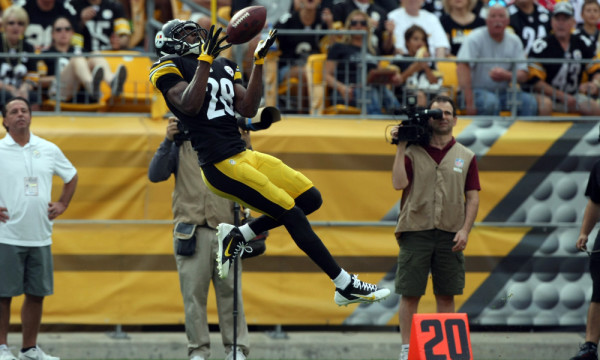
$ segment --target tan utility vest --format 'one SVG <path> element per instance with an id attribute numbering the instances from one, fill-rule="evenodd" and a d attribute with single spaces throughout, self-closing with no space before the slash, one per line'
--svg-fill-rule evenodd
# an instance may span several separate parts
<path id="1" fill-rule="evenodd" d="M 411 146 L 407 148 L 406 155 L 411 159 L 413 170 L 413 179 L 403 195 L 401 209 L 396 229 L 396 236 L 399 237 L 401 232 L 410 231 L 417 231 L 437 229 L 455 233 L 463 226 L 465 218 L 465 196 L 464 192 L 469 166 L 474 156 L 473 152 L 459 143 L 455 143 L 446 154 L 439 165 L 430 156 L 422 146 Z"/>
<path id="2" fill-rule="evenodd" d="M 177 175 L 172 200 L 172 208 L 175 222 L 182 222 L 199 225 L 206 225 L 214 229 L 219 223 L 223 222 L 233 224 L 234 219 L 233 212 L 233 202 L 215 194 L 206 186 L 202 178 L 202 173 L 199 165 L 197 153 L 192 147 L 190 141 L 184 141 L 179 148 L 179 161 L 177 171 Z"/>

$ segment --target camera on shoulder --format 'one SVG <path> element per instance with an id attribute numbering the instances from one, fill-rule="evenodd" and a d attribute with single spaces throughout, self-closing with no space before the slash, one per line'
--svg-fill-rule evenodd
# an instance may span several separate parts
<path id="1" fill-rule="evenodd" d="M 401 141 L 406 141 L 410 143 L 428 143 L 431 135 L 431 128 L 429 124 L 429 118 L 440 119 L 443 117 L 443 112 L 439 109 L 428 109 L 417 106 L 417 99 L 415 95 L 411 95 L 407 96 L 407 105 L 395 111 L 395 115 L 406 115 L 407 119 L 402 121 L 398 127 L 398 132 L 396 137 L 392 138 L 392 144 L 397 144 Z"/>

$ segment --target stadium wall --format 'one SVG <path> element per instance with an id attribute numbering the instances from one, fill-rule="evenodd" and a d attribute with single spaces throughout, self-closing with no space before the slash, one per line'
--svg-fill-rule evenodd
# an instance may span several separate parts
<path id="1" fill-rule="evenodd" d="M 586 201 L 584 194 L 588 173 L 598 154 L 598 122 L 574 121 L 512 121 L 500 119 L 487 121 L 460 119 L 455 135 L 477 154 L 482 188 L 479 214 L 466 251 L 467 283 L 464 295 L 457 298 L 457 310 L 467 313 L 472 324 L 503 325 L 584 325 L 591 288 L 586 256 L 574 248 Z M 79 184 L 70 208 L 54 225 L 55 294 L 45 301 L 44 322 L 66 324 L 184 324 L 183 308 L 172 250 L 171 195 L 174 180 L 152 185 L 145 174 L 152 155 L 164 137 L 166 122 L 131 116 L 72 117 L 74 116 L 34 116 L 32 132 L 58 144 L 79 171 Z M 395 149 L 384 140 L 391 122 L 350 119 L 287 117 L 266 131 L 252 133 L 254 148 L 277 156 L 310 177 L 322 193 L 325 205 L 310 217 L 318 234 L 343 266 L 368 281 L 393 288 L 398 246 L 392 233 L 400 196 L 391 186 L 391 170 Z M 266 255 L 244 261 L 243 288 L 244 303 L 248 324 L 329 325 L 397 325 L 397 294 L 378 304 L 338 308 L 333 301 L 333 284 L 295 245 L 282 229 L 274 229 L 268 239 Z M 429 285 L 419 312 L 435 312 L 435 302 Z M 215 300 L 209 296 L 209 323 L 218 323 Z M 15 299 L 11 322 L 18 323 L 22 297 Z M 59 194 L 62 184 L 55 180 L 54 197 Z"/>

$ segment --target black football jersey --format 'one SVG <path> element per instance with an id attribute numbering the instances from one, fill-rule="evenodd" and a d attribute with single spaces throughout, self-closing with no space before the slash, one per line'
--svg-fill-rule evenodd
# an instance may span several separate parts
<path id="1" fill-rule="evenodd" d="M 102 0 L 97 9 L 97 13 L 95 17 L 89 20 L 79 29 L 84 41 L 83 49 L 87 52 L 111 49 L 110 36 L 113 32 L 115 22 L 119 21 L 123 21 L 127 22 L 126 16 L 123 7 L 119 2 L 112 0 Z M 73 0 L 73 6 L 77 12 L 77 16 L 81 17 L 81 11 L 91 4 L 86 0 Z"/>
<path id="2" fill-rule="evenodd" d="M 170 110 L 189 130 L 192 144 L 198 153 L 199 160 L 201 165 L 218 162 L 245 150 L 245 142 L 241 139 L 234 110 L 235 84 L 242 84 L 242 76 L 240 70 L 234 62 L 220 56 L 212 62 L 205 98 L 200 112 L 195 116 L 188 115 L 178 110 L 168 99 L 166 95 L 169 89 L 182 81 L 191 82 L 196 70 L 198 62 L 195 56 L 167 56 L 162 58 L 153 65 L 150 71 L 150 80 L 155 87 L 161 91 Z"/>
<path id="3" fill-rule="evenodd" d="M 583 28 L 583 24 L 578 24 L 575 29 L 574 34 L 580 34 L 587 37 L 587 38 L 591 40 L 596 50 L 597 52 L 598 50 L 598 44 L 600 32 L 599 30 L 596 30 L 594 34 L 590 34 L 586 32 Z"/>
<path id="4" fill-rule="evenodd" d="M 451 48 L 451 54 L 456 56 L 466 36 L 474 29 L 478 27 L 486 25 L 485 20 L 478 16 L 477 15 L 472 23 L 466 25 L 462 25 L 457 23 L 447 14 L 443 14 L 441 18 L 440 17 L 440 22 L 446 33 L 448 35 Z"/>
<path id="5" fill-rule="evenodd" d="M 71 23 L 74 28 L 77 26 L 77 21 L 75 8 L 71 4 L 70 0 L 57 0 L 53 9 L 47 12 L 41 10 L 38 5 L 36 0 L 19 0 L 14 2 L 25 9 L 29 17 L 29 24 L 25 32 L 25 38 L 27 42 L 37 49 L 45 49 L 51 46 L 52 40 L 52 23 L 59 17 L 66 17 Z"/>
<path id="6" fill-rule="evenodd" d="M 27 77 L 37 73 L 37 59 L 34 59 L 27 56 L 29 54 L 33 54 L 34 50 L 32 46 L 25 41 L 21 41 L 22 48 L 18 50 L 13 48 L 6 50 L 5 42 L 4 36 L 0 36 L 0 49 L 5 49 L 4 52 L 11 54 L 20 54 L 20 56 L 11 58 L 5 57 L 0 57 L 0 79 L 5 84 L 9 84 L 18 87 L 25 81 Z"/>
<path id="7" fill-rule="evenodd" d="M 529 52 L 533 43 L 537 39 L 542 38 L 551 33 L 550 22 L 551 15 L 547 9 L 540 5 L 534 5 L 534 11 L 530 14 L 526 14 L 513 4 L 511 4 L 508 8 L 510 15 L 510 25 L 513 29 L 515 33 L 522 41 L 525 53 Z"/>
<path id="8" fill-rule="evenodd" d="M 558 63 L 529 63 L 529 77 L 532 84 L 540 80 L 544 81 L 553 87 L 569 94 L 576 94 L 582 79 L 584 72 L 591 76 L 600 70 L 600 64 L 597 62 L 592 63 L 572 62 L 562 62 Z M 591 41 L 585 36 L 571 34 L 569 49 L 565 51 L 560 44 L 554 35 L 550 35 L 544 38 L 536 40 L 533 44 L 529 55 L 529 59 L 575 59 L 579 60 L 586 59 L 597 59 L 595 51 Z"/>
<path id="9" fill-rule="evenodd" d="M 288 30 L 298 30 L 298 35 L 278 35 L 277 39 L 281 53 L 280 60 L 284 63 L 293 62 L 304 62 L 309 55 L 320 52 L 320 41 L 323 36 L 314 34 L 303 34 L 302 30 L 306 29 L 313 30 L 318 30 L 327 29 L 327 26 L 321 23 L 318 15 L 316 21 L 307 28 L 301 21 L 298 12 L 293 12 L 285 15 L 275 24 L 274 28 Z"/>

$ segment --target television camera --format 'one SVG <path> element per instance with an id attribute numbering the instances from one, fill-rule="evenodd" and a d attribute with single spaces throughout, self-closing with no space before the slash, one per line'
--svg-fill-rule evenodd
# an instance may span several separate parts
<path id="1" fill-rule="evenodd" d="M 431 135 L 431 129 L 429 123 L 429 118 L 440 119 L 443 117 L 443 112 L 439 109 L 428 109 L 416 106 L 416 96 L 409 96 L 407 99 L 408 106 L 399 109 L 395 111 L 395 115 L 406 115 L 407 119 L 402 121 L 398 126 L 398 132 L 396 137 L 392 138 L 391 144 L 397 144 L 401 141 L 408 141 L 409 143 L 423 143 L 428 142 Z"/>

